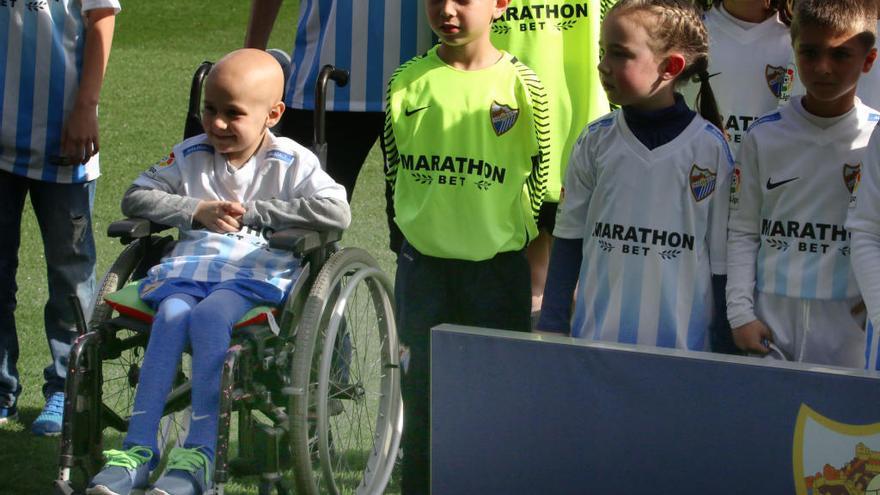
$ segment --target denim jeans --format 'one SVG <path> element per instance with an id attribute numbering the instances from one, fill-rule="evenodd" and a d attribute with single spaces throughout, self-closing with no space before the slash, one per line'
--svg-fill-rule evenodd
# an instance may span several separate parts
<path id="1" fill-rule="evenodd" d="M 25 198 L 29 194 L 40 228 L 47 268 L 48 300 L 44 308 L 44 328 L 52 359 L 44 371 L 43 395 L 47 397 L 54 392 L 63 391 L 69 350 L 76 335 L 73 312 L 69 300 L 70 294 L 76 294 L 88 317 L 95 287 L 95 245 L 93 236 L 91 215 L 95 191 L 95 182 L 75 184 L 60 184 L 34 180 L 0 171 L 0 408 L 13 405 L 21 389 L 17 365 L 19 350 L 14 313 L 16 306 L 16 277 L 22 213 Z"/>

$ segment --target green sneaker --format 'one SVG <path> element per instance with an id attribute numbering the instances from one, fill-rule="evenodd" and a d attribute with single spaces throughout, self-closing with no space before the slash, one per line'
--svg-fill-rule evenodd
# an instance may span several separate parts
<path id="1" fill-rule="evenodd" d="M 176 447 L 171 450 L 166 470 L 156 482 L 148 493 L 150 495 L 202 495 L 207 491 L 212 476 L 213 464 L 204 453 L 197 448 L 188 449 Z"/>
<path id="2" fill-rule="evenodd" d="M 135 446 L 125 451 L 115 450 L 104 451 L 104 455 L 107 460 L 103 468 L 90 482 L 86 491 L 86 495 L 125 495 L 139 493 L 143 493 L 149 484 L 150 461 L 153 456 L 152 450 L 142 446 Z"/>

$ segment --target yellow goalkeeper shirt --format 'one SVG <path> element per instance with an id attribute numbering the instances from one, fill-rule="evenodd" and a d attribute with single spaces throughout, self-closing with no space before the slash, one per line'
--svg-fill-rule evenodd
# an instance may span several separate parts
<path id="1" fill-rule="evenodd" d="M 498 253 L 522 249 L 537 235 L 535 219 L 544 198 L 548 159 L 549 133 L 545 90 L 534 72 L 506 52 L 492 67 L 474 71 L 458 70 L 444 63 L 434 49 L 404 64 L 393 74 L 388 87 L 385 130 L 383 144 L 387 179 L 394 188 L 395 220 L 408 242 L 421 253 L 436 257 L 476 261 L 490 259 Z"/>
<path id="2" fill-rule="evenodd" d="M 493 24 L 491 38 L 494 45 L 511 53 L 535 71 L 547 89 L 550 118 L 551 139 L 550 150 L 550 172 L 548 176 L 546 201 L 559 202 L 561 185 L 572 147 L 586 124 L 609 112 L 609 105 L 598 76 L 600 22 L 606 10 L 614 4 L 615 0 L 512 0 L 503 16 Z"/>

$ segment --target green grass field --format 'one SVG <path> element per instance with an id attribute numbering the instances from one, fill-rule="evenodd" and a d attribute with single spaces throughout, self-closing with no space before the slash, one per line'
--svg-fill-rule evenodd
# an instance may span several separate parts
<path id="1" fill-rule="evenodd" d="M 99 180 L 94 217 L 95 236 L 98 250 L 98 279 L 120 251 L 118 241 L 106 237 L 107 224 L 120 217 L 119 206 L 121 195 L 138 173 L 169 152 L 171 147 L 181 139 L 189 85 L 193 71 L 202 60 L 215 60 L 228 51 L 240 47 L 243 42 L 250 2 L 240 0 L 187 1 L 170 0 L 161 2 L 149 1 L 123 2 L 123 10 L 117 18 L 116 33 L 100 107 L 102 176 Z M 41 241 L 32 212 L 27 211 L 23 225 L 18 276 L 18 308 L 16 312 L 21 351 L 18 365 L 24 390 L 19 400 L 20 422 L 0 428 L 0 494 L 51 494 L 51 484 L 56 475 L 58 439 L 33 437 L 27 428 L 42 408 L 42 370 L 48 363 L 49 355 L 42 327 L 42 313 L 47 291 Z M 380 155 L 375 148 L 361 174 L 353 202 L 354 222 L 343 243 L 364 247 L 376 256 L 389 273 L 393 268 L 393 256 L 385 247 L 387 243 Z M 270 45 L 288 50 L 292 43 L 297 2 L 288 0 L 282 9 Z M 234 493 L 257 493 L 256 484 L 247 482 L 235 485 Z"/>

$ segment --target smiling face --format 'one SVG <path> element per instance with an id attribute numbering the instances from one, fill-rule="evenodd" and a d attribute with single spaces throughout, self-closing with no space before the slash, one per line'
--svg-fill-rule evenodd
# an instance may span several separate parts
<path id="1" fill-rule="evenodd" d="M 425 0 L 426 12 L 433 31 L 444 45 L 456 47 L 465 46 L 475 41 L 488 40 L 491 23 L 503 13 L 509 0 Z"/>
<path id="2" fill-rule="evenodd" d="M 238 50 L 220 60 L 210 72 L 206 82 L 202 118 L 202 124 L 209 140 L 218 152 L 223 154 L 232 165 L 240 165 L 247 161 L 258 149 L 268 128 L 276 124 L 284 108 L 280 100 L 283 77 L 279 64 L 269 55 L 258 50 Z"/>
<path id="3" fill-rule="evenodd" d="M 661 90 L 671 82 L 664 80 L 663 76 L 666 64 L 665 57 L 657 57 L 650 44 L 651 37 L 644 26 L 646 13 L 629 12 L 627 13 L 615 13 L 605 18 L 602 24 L 600 41 L 601 59 L 598 68 L 602 85 L 606 92 L 610 101 L 618 105 L 631 105 L 645 109 L 666 107 L 672 104 L 672 92 Z"/>
<path id="4" fill-rule="evenodd" d="M 829 28 L 811 25 L 803 25 L 799 30 L 794 44 L 799 76 L 807 91 L 803 104 L 807 110 L 818 116 L 831 117 L 844 114 L 853 107 L 858 80 L 861 74 L 869 71 L 877 54 L 873 48 L 869 49 L 857 33 L 833 33 Z"/>

